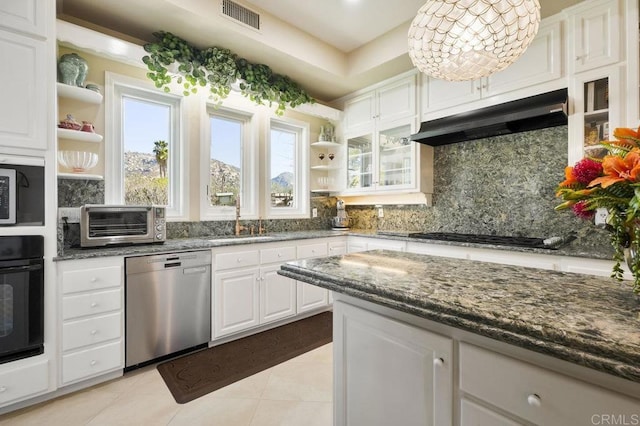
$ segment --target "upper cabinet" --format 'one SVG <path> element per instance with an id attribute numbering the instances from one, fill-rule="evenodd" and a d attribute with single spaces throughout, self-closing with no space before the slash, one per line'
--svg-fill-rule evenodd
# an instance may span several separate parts
<path id="1" fill-rule="evenodd" d="M 0 4 L 0 26 L 8 29 L 35 36 L 46 38 L 48 29 L 46 15 L 47 17 L 46 2 L 39 0 L 3 0 Z"/>
<path id="2" fill-rule="evenodd" d="M 345 107 L 344 137 L 346 141 L 345 154 L 346 162 L 345 182 L 342 195 L 362 195 L 374 193 L 388 193 L 392 191 L 432 193 L 432 172 L 433 148 L 409 141 L 410 135 L 416 131 L 417 118 L 416 97 L 416 74 L 412 73 L 408 76 L 393 80 L 346 102 Z"/>
<path id="3" fill-rule="evenodd" d="M 361 131 L 366 128 L 372 128 L 376 122 L 380 122 L 389 121 L 408 116 L 415 116 L 416 112 L 416 76 L 413 74 L 408 77 L 389 83 L 389 84 L 361 95 L 345 102 L 344 115 L 344 124 L 345 132 L 351 133 Z"/>
<path id="4" fill-rule="evenodd" d="M 51 42 L 44 39 L 49 29 L 46 18 L 50 2 L 31 0 L 8 0 L 0 3 L 0 56 L 4 59 L 0 68 L 0 92 L 2 96 L 0 103 L 0 146 L 5 153 L 33 155 L 42 155 L 48 146 L 49 102 L 50 87 L 47 73 L 52 59 Z"/>
<path id="5" fill-rule="evenodd" d="M 422 119 L 429 119 L 449 114 L 447 113 L 437 112 L 449 108 L 470 103 L 524 88 L 528 93 L 519 94 L 518 97 L 526 96 L 545 92 L 558 88 L 545 85 L 550 82 L 557 81 L 563 76 L 562 59 L 562 23 L 558 17 L 544 21 L 540 26 L 538 34 L 526 51 L 516 62 L 504 70 L 490 76 L 476 80 L 459 82 L 453 82 L 424 77 L 422 88 Z"/>
<path id="6" fill-rule="evenodd" d="M 620 4 L 620 0 L 599 0 L 581 3 L 571 9 L 570 16 L 572 31 L 572 36 L 570 52 L 570 59 L 573 71 L 576 73 L 615 63 L 621 60 L 621 36 L 626 32 L 620 30 L 623 26 Z M 637 37 L 637 27 L 631 35 Z"/>

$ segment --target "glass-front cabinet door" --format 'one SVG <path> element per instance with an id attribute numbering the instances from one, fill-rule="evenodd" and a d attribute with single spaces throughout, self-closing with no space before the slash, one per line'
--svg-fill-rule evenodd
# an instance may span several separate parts
<path id="1" fill-rule="evenodd" d="M 380 189 L 388 189 L 388 187 L 401 187 L 414 185 L 413 178 L 414 174 L 413 146 L 415 144 L 410 141 L 411 127 L 410 123 L 399 126 L 379 131 L 377 163 L 378 161 L 378 171 L 377 184 Z"/>
<path id="2" fill-rule="evenodd" d="M 620 121 L 624 114 L 624 103 L 621 97 L 621 89 L 622 73 L 618 64 L 596 70 L 580 73 L 574 80 L 573 91 L 570 95 L 574 102 L 573 109 L 573 114 L 570 114 L 569 136 L 569 164 L 572 165 L 584 157 L 602 158 L 608 152 L 600 142 L 614 139 L 613 130 L 617 127 L 629 127 Z"/>
<path id="3" fill-rule="evenodd" d="M 373 175 L 374 171 L 373 153 L 373 134 L 366 134 L 366 135 L 351 137 L 347 139 L 347 190 L 354 190 L 368 188 L 372 187 L 374 183 Z"/>

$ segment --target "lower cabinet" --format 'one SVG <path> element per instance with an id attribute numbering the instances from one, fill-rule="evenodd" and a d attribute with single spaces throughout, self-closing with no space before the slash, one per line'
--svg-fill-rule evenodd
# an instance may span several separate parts
<path id="1" fill-rule="evenodd" d="M 632 399 L 585 382 L 561 375 L 541 367 L 482 348 L 461 342 L 459 353 L 459 363 L 460 389 L 464 394 L 469 395 L 486 403 L 486 407 L 467 408 L 466 413 L 463 404 L 461 411 L 461 425 L 510 425 L 519 423 L 511 422 L 489 408 L 496 407 L 516 417 L 538 425 L 580 425 L 603 424 L 601 416 L 615 415 L 619 419 L 625 418 L 630 422 L 633 418 L 640 421 L 639 414 L 640 400 Z M 476 419 L 477 415 L 484 419 L 491 419 L 479 423 Z"/>
<path id="2" fill-rule="evenodd" d="M 251 268 L 214 274 L 213 285 L 214 309 L 213 313 L 214 323 L 213 331 L 214 339 L 259 325 L 259 302 L 260 280 L 259 267 Z"/>
<path id="3" fill-rule="evenodd" d="M 444 426 L 452 424 L 453 378 L 453 340 L 448 338 L 337 300 L 334 306 L 334 420 L 335 426 L 354 425 L 382 426 L 393 425 L 433 425 Z"/>
<path id="4" fill-rule="evenodd" d="M 266 324 L 292 317 L 299 314 L 328 307 L 329 302 L 329 292 L 325 289 L 296 281 L 278 274 L 281 265 L 288 261 L 344 252 L 346 248 L 346 239 L 342 238 L 337 241 L 330 239 L 291 241 L 279 243 L 266 243 L 213 249 L 212 332 L 214 340 Z"/>
<path id="5" fill-rule="evenodd" d="M 105 257 L 97 259 L 89 259 L 58 262 L 58 274 L 61 302 L 61 330 L 60 385 L 62 386 L 124 368 L 124 259 L 120 257 Z"/>
<path id="6" fill-rule="evenodd" d="M 38 394 L 47 391 L 49 387 L 49 361 L 45 359 L 34 361 L 28 361 L 21 363 L 21 367 L 13 367 L 9 370 L 4 371 L 0 371 L 0 406 L 7 405 Z"/>

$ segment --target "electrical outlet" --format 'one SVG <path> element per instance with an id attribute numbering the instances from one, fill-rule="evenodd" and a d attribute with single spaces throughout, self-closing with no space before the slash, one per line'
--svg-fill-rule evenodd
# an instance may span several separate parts
<path id="1" fill-rule="evenodd" d="M 317 218 L 318 214 L 317 208 L 313 208 L 312 211 L 312 216 L 313 218 Z"/>
<path id="2" fill-rule="evenodd" d="M 594 221 L 595 221 L 595 225 L 606 225 L 606 221 L 608 216 L 608 210 L 605 208 L 600 208 L 596 209 Z"/>
<path id="3" fill-rule="evenodd" d="M 80 223 L 80 208 L 69 207 L 65 208 L 58 208 L 58 220 L 63 220 L 64 217 L 67 223 Z"/>
<path id="4" fill-rule="evenodd" d="M 384 212 L 382 207 L 378 208 L 378 216 L 379 218 L 383 218 L 384 216 Z"/>

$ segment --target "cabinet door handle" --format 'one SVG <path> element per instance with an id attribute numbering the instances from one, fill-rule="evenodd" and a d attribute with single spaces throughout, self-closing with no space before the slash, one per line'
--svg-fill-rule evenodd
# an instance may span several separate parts
<path id="1" fill-rule="evenodd" d="M 442 367 L 444 364 L 444 359 L 442 358 L 435 358 L 433 362 L 435 367 Z"/>
<path id="2" fill-rule="evenodd" d="M 540 407 L 541 405 L 541 399 L 539 395 L 537 394 L 529 394 L 527 398 L 527 402 L 530 406 L 535 407 Z"/>

